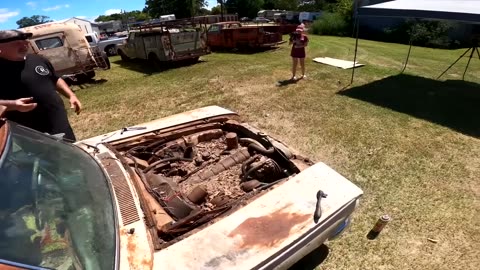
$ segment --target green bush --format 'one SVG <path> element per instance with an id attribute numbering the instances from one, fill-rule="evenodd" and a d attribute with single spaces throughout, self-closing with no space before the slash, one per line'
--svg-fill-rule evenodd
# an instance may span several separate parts
<path id="1" fill-rule="evenodd" d="M 448 33 L 454 25 L 452 23 L 440 21 L 433 21 L 423 20 L 407 19 L 404 23 L 392 29 L 384 29 L 384 35 L 383 40 L 388 41 L 402 43 L 408 42 L 411 39 L 413 45 L 419 46 L 439 48 L 448 48 L 455 44 L 455 41 L 449 38 Z"/>
<path id="2" fill-rule="evenodd" d="M 348 34 L 348 24 L 343 16 L 339 13 L 324 13 L 321 17 L 313 23 L 310 30 L 312 34 L 323 35 L 328 35 L 343 36 Z"/>

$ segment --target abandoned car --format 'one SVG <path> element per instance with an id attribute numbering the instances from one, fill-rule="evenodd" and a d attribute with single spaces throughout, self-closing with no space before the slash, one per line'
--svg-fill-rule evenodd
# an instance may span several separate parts
<path id="1" fill-rule="evenodd" d="M 273 47 L 286 42 L 282 40 L 282 34 L 278 31 L 278 27 L 251 25 L 247 26 L 243 25 L 239 22 L 231 21 L 233 22 L 221 22 L 210 25 L 207 32 L 208 34 L 208 45 L 213 51 L 221 49 L 245 49 L 264 48 Z"/>
<path id="2" fill-rule="evenodd" d="M 344 230 L 362 195 L 362 190 L 322 162 L 315 163 L 274 138 L 244 122 L 233 112 L 217 106 L 209 106 L 138 125 L 74 143 L 65 142 L 60 136 L 43 134 L 5 120 L 0 122 L 0 269 L 102 269 L 286 269 L 326 241 Z"/>

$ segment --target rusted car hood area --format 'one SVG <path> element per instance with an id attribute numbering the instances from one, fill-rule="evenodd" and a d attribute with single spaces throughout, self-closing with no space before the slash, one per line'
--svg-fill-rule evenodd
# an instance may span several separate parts
<path id="1" fill-rule="evenodd" d="M 342 211 L 356 203 L 363 191 L 323 163 L 315 164 L 280 142 L 248 124 L 240 122 L 236 113 L 216 106 L 211 106 L 161 119 L 86 140 L 77 144 L 94 151 L 86 145 L 97 147 L 95 157 L 107 172 L 113 187 L 119 213 L 121 245 L 120 260 L 124 262 L 120 269 L 215 269 L 250 269 L 261 265 L 298 242 L 314 232 L 330 229 L 332 223 L 345 219 L 354 210 Z"/>

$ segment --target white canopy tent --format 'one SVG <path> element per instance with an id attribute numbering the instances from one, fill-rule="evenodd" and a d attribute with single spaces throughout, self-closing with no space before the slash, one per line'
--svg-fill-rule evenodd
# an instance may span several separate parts
<path id="1" fill-rule="evenodd" d="M 449 20 L 480 24 L 480 0 L 394 0 L 386 2 L 372 5 L 363 6 L 356 9 L 355 24 L 355 28 L 356 37 L 354 63 L 356 62 L 358 44 L 359 20 L 363 17 L 392 17 L 415 18 L 421 18 L 439 20 Z M 407 65 L 411 49 L 411 42 L 410 46 L 405 64 L 402 73 Z M 462 57 L 469 51 L 467 51 L 450 66 L 447 70 L 457 62 Z M 351 84 L 353 81 L 355 68 L 353 68 L 352 73 Z M 475 48 L 478 55 L 480 60 L 480 54 L 477 48 Z M 474 48 L 471 48 L 471 57 L 474 52 Z M 442 73 L 439 77 L 444 74 Z M 471 58 L 470 56 L 469 63 Z"/>

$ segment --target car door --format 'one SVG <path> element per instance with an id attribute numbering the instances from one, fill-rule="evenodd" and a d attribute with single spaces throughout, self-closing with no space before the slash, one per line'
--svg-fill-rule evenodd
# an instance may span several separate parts
<path id="1" fill-rule="evenodd" d="M 221 41 L 223 40 L 222 38 L 221 25 L 216 25 L 214 24 L 209 27 L 207 31 L 207 42 L 208 46 L 213 47 L 220 47 L 224 46 L 223 42 Z"/>
<path id="2" fill-rule="evenodd" d="M 136 58 L 137 57 L 136 52 L 136 46 L 135 42 L 136 32 L 130 32 L 129 36 L 128 37 L 127 42 L 125 45 L 125 51 L 128 57 L 132 58 Z"/>

